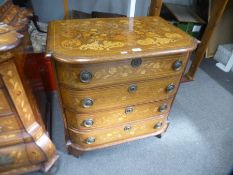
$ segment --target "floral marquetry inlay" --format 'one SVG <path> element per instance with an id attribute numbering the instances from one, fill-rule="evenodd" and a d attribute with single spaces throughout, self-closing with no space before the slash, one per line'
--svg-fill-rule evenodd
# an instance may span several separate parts
<path id="1" fill-rule="evenodd" d="M 96 64 L 91 64 L 83 66 L 70 64 L 66 64 L 57 62 L 57 66 L 58 78 L 60 82 L 68 86 L 83 89 L 81 88 L 93 87 L 101 85 L 112 84 L 116 82 L 120 83 L 125 82 L 137 80 L 143 80 L 151 78 L 158 78 L 170 75 L 180 74 L 184 67 L 183 65 L 179 71 L 173 71 L 172 66 L 176 60 L 181 60 L 185 65 L 186 61 L 186 57 L 182 55 L 177 55 L 175 56 L 170 56 L 156 57 L 156 59 L 152 57 L 142 58 L 142 62 L 140 66 L 135 69 L 131 65 L 131 60 L 127 60 L 115 62 L 102 63 Z M 93 74 L 91 82 L 87 84 L 80 82 L 79 77 L 82 70 L 87 70 Z"/>
<path id="2" fill-rule="evenodd" d="M 170 52 L 184 52 L 188 50 L 191 50 L 196 47 L 196 43 L 194 39 L 180 30 L 170 24 L 164 20 L 158 17 L 137 17 L 135 18 L 92 19 L 84 20 L 64 20 L 51 22 L 49 26 L 48 43 L 48 52 L 51 52 L 57 59 L 65 61 L 99 61 L 94 58 L 104 58 L 111 57 L 115 59 L 119 59 L 122 57 L 145 56 L 145 54 L 160 54 L 169 49 Z M 118 58 L 114 57 L 118 56 Z"/>
<path id="3" fill-rule="evenodd" d="M 22 115 L 22 120 L 24 124 L 26 127 L 27 128 L 35 122 L 35 118 L 31 108 L 22 84 L 19 76 L 15 66 L 13 62 L 6 62 L 0 66 L 0 73 L 4 82 L 4 83 L 7 87 L 9 93 L 18 112 L 21 117 Z"/>

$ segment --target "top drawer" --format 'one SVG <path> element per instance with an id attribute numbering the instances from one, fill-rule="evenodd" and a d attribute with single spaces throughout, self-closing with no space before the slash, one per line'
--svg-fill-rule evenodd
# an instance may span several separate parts
<path id="1" fill-rule="evenodd" d="M 83 89 L 90 88 L 103 85 L 107 85 L 119 83 L 123 83 L 131 81 L 136 81 L 154 78 L 156 78 L 180 74 L 183 70 L 186 64 L 187 58 L 187 54 L 183 55 L 175 55 L 159 57 L 143 58 L 137 58 L 128 60 L 113 62 L 109 62 L 94 64 L 69 64 L 58 62 L 56 62 L 57 72 L 59 82 L 73 88 Z"/>

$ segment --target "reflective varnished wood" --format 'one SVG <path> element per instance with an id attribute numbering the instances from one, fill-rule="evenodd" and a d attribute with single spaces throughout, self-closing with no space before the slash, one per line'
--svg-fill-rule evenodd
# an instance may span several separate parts
<path id="1" fill-rule="evenodd" d="M 110 85 L 116 83 L 126 83 L 130 81 L 134 81 L 145 80 L 153 78 L 158 78 L 165 77 L 171 75 L 177 75 L 181 74 L 186 64 L 186 54 L 182 55 L 176 55 L 159 57 L 143 58 L 141 60 L 141 64 L 136 67 L 131 66 L 133 59 L 126 60 L 114 62 L 108 62 L 96 64 L 69 64 L 58 62 L 56 62 L 58 77 L 59 82 L 63 84 L 72 88 L 84 89 L 106 85 Z M 84 71 L 90 72 L 92 75 L 91 79 L 87 82 L 82 82 L 80 79 L 81 73 Z M 179 69 L 175 69 L 174 66 L 177 60 L 183 62 Z"/>
<path id="2" fill-rule="evenodd" d="M 169 112 L 172 100 L 173 99 L 169 99 L 161 101 L 157 102 L 153 102 L 139 105 L 131 105 L 111 110 L 107 110 L 98 112 L 90 113 L 78 113 L 73 111 L 67 110 L 65 110 L 65 114 L 67 117 L 67 123 L 69 128 L 72 128 L 80 130 L 90 130 L 98 128 L 109 127 L 107 128 L 117 125 L 128 122 L 140 120 L 158 115 L 160 115 L 165 114 Z M 92 123 L 88 125 L 84 122 L 91 119 Z M 163 106 L 166 105 L 165 107 Z"/>
<path id="3" fill-rule="evenodd" d="M 88 151 L 147 137 L 161 134 L 166 131 L 168 124 L 167 119 L 173 101 L 178 89 L 181 77 L 186 67 L 189 54 L 195 48 L 197 44 L 196 40 L 170 24 L 158 17 L 137 17 L 133 18 L 96 19 L 80 20 L 66 20 L 50 22 L 49 26 L 47 52 L 54 59 L 54 66 L 57 77 L 61 103 L 63 108 L 67 146 L 70 153 L 77 156 L 83 151 Z"/>
<path id="4" fill-rule="evenodd" d="M 0 117 L 2 115 L 6 115 L 10 113 L 12 113 L 12 111 L 9 104 L 8 103 L 5 95 L 2 89 L 0 89 L 0 100 L 1 98 L 0 103 Z"/>
<path id="5" fill-rule="evenodd" d="M 42 162 L 45 157 L 45 156 L 41 154 L 39 148 L 34 145 L 35 144 L 29 143 L 30 144 L 25 144 L 13 145 L 8 147 L 2 148 L 0 150 L 1 159 L 0 160 L 0 172 L 13 169 L 20 167 L 25 167 L 30 165 L 32 160 L 34 164 L 35 162 L 36 164 Z M 30 159 L 28 155 L 28 154 L 31 154 Z"/>
<path id="6" fill-rule="evenodd" d="M 11 59 L 4 62 L 0 63 L 0 71 L 1 79 L 3 86 L 1 92 L 5 94 L 1 95 L 5 105 L 2 105 L 5 111 L 1 113 L 0 120 L 0 127 L 2 128 L 2 132 L 0 132 L 0 160 L 6 160 L 4 153 L 5 149 L 11 153 L 7 154 L 15 160 L 1 166 L 0 172 L 6 174 L 15 174 L 19 173 L 15 168 L 21 169 L 23 165 L 25 169 L 21 172 L 27 172 L 26 169 L 30 171 L 32 167 L 37 166 L 37 170 L 40 169 L 43 164 L 50 162 L 51 165 L 57 158 L 55 147 L 49 139 L 44 130 L 44 127 L 39 123 L 35 116 L 38 115 L 38 111 L 34 111 L 28 98 L 27 93 L 25 90 L 14 62 L 15 61 Z M 41 165 L 39 166 L 37 164 L 40 162 L 34 163 L 30 161 L 33 157 L 29 155 L 26 159 L 23 157 L 13 157 L 23 155 L 23 154 L 29 152 L 24 148 L 28 146 L 22 146 L 25 150 L 21 150 L 21 146 L 17 146 L 22 144 L 27 143 L 33 147 L 38 150 L 37 157 L 43 156 L 43 159 L 40 160 Z M 14 113 L 14 115 L 9 115 L 9 113 Z M 28 148 L 31 152 L 30 148 Z"/>
<path id="7" fill-rule="evenodd" d="M 101 147 L 104 147 L 110 143 L 113 145 L 119 143 L 117 142 L 121 141 L 121 143 L 128 141 L 127 139 L 138 137 L 145 135 L 154 135 L 162 133 L 167 127 L 167 123 L 166 118 L 165 116 L 158 116 L 160 117 L 155 117 L 146 119 L 142 121 L 131 123 L 126 123 L 122 125 L 115 127 L 113 127 L 109 129 L 95 130 L 88 132 L 81 132 L 77 130 L 71 129 L 69 129 L 69 133 L 71 138 L 72 143 L 80 149 L 83 150 L 90 150 Z M 156 127 L 156 126 L 158 124 L 162 126 Z"/>
<path id="8" fill-rule="evenodd" d="M 16 116 L 12 115 L 8 116 L 4 116 L 0 117 L 0 134 L 4 134 L 4 132 L 12 131 L 21 129 L 23 127 L 21 126 L 20 126 L 19 122 Z"/>
<path id="9" fill-rule="evenodd" d="M 137 17 L 133 18 L 118 18 L 94 19 L 53 21 L 49 23 L 48 43 L 47 52 L 52 53 L 55 59 L 63 62 L 74 63 L 87 63 L 123 60 L 131 58 L 164 55 L 187 52 L 193 50 L 196 46 L 194 39 L 185 33 L 170 24 L 166 21 L 159 17 Z"/>
<path id="10" fill-rule="evenodd" d="M 127 83 L 108 87 L 103 87 L 95 89 L 89 89 L 81 91 L 66 88 L 62 86 L 60 88 L 61 92 L 61 96 L 65 108 L 71 108 L 79 112 L 92 112 L 98 110 L 103 110 L 110 109 L 114 107 L 127 106 L 148 102 L 161 100 L 170 98 L 174 95 L 176 91 L 179 84 L 180 76 L 178 77 L 172 77 L 159 79 L 151 80 L 141 82 L 137 82 Z M 85 107 L 83 103 L 85 99 L 91 99 L 94 103 L 89 107 Z M 137 90 L 134 92 L 129 92 L 129 88 L 132 84 L 137 86 Z M 166 88 L 170 85 L 174 85 L 175 89 L 169 93 Z"/>
<path id="11" fill-rule="evenodd" d="M 27 35 L 18 37 L 18 33 L 14 29 L 20 30 L 28 28 L 24 24 L 25 20 L 23 20 L 24 15 L 19 12 L 25 13 L 25 10 L 15 7 L 11 1 L 7 0 L 3 6 L 0 6 L 0 19 L 4 22 L 11 24 L 14 23 L 14 26 L 7 28 L 10 30 L 3 30 L 0 25 L 0 174 L 3 175 L 24 174 L 32 171 L 41 170 L 45 172 L 51 167 L 58 158 L 55 147 L 49 138 L 47 134 L 38 109 L 37 103 L 33 99 L 33 95 L 29 83 L 26 78 L 25 73 L 23 70 L 26 56 L 25 50 L 26 44 L 29 41 Z M 20 17 L 21 21 L 20 25 L 15 23 Z"/>

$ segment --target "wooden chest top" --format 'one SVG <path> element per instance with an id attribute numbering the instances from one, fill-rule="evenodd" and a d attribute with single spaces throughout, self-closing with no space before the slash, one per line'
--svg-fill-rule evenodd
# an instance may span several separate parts
<path id="1" fill-rule="evenodd" d="M 163 55 L 186 52 L 195 49 L 197 44 L 196 40 L 159 17 L 137 17 L 133 18 L 110 18 L 74 20 L 63 20 L 50 22 L 47 47 L 47 52 L 52 54 L 59 61 L 74 63 L 93 63 L 107 61 L 112 61 L 121 60 L 138 57 L 143 57 Z"/>

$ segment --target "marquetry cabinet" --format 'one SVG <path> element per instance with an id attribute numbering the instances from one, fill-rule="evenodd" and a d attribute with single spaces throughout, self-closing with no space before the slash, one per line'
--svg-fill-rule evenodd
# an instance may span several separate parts
<path id="1" fill-rule="evenodd" d="M 66 140 L 69 153 L 79 156 L 83 152 L 97 149 L 150 136 L 159 136 L 166 131 L 168 124 L 168 115 L 179 86 L 181 78 L 186 66 L 190 52 L 196 48 L 197 41 L 159 17 L 136 17 L 134 18 L 94 19 L 84 20 L 63 20 L 50 22 L 49 27 L 47 51 L 47 56 L 53 59 L 64 117 L 64 125 L 66 133 Z"/>
<path id="2" fill-rule="evenodd" d="M 28 81 L 27 80 L 23 70 L 25 61 L 24 44 L 26 42 L 27 38 L 16 32 L 14 28 L 3 23 L 0 27 L 0 174 L 22 174 L 33 171 L 40 170 L 47 172 L 52 166 L 58 158 L 55 147 L 49 138 L 45 129 L 44 124 L 41 118 L 39 110 Z"/>

